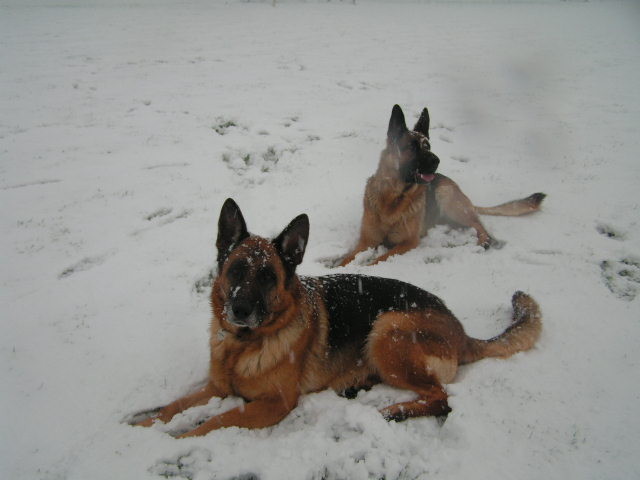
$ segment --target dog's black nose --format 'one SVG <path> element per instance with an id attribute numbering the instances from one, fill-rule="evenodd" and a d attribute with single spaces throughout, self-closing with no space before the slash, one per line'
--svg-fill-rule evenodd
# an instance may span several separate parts
<path id="1" fill-rule="evenodd" d="M 433 171 L 435 172 L 440 162 L 440 160 L 436 155 L 431 152 L 429 152 L 431 157 L 430 161 L 433 167 Z"/>
<path id="2" fill-rule="evenodd" d="M 232 310 L 235 320 L 241 321 L 247 319 L 251 314 L 253 310 L 253 306 L 249 302 L 243 301 L 236 301 L 232 306 Z"/>

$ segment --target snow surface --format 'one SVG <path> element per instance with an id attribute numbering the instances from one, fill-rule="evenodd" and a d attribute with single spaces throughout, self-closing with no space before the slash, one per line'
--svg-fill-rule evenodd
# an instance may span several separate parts
<path id="1" fill-rule="evenodd" d="M 357 479 L 374 478 L 501 479 L 639 479 L 640 402 L 640 134 L 640 9 L 636 3 L 464 4 L 306 3 L 137 2 L 76 1 L 4 2 L 0 8 L 0 89 L 1 315 L 0 477 L 4 479 L 139 479 L 167 476 L 198 479 Z M 299 212 L 311 215 L 311 237 L 300 273 L 358 272 L 407 280 L 442 297 L 472 335 L 487 338 L 509 324 L 511 294 L 518 288 L 533 294 L 544 311 L 544 332 L 536 349 L 505 360 L 485 360 L 463 368 L 448 390 L 453 411 L 442 426 L 434 418 L 386 423 L 376 409 L 411 394 L 380 386 L 349 401 L 329 391 L 308 395 L 279 426 L 254 431 L 232 428 L 195 439 L 176 440 L 164 432 L 184 428 L 201 416 L 238 404 L 238 399 L 215 400 L 164 425 L 137 429 L 122 422 L 130 413 L 169 402 L 197 386 L 207 374 L 208 287 L 214 266 L 216 225 L 220 207 L 227 196 L 237 200 L 253 233 L 275 235 Z M 439 171 L 454 178 L 477 205 L 490 205 L 539 191 L 548 193 L 542 212 L 526 218 L 485 218 L 490 233 L 508 242 L 502 250 L 484 252 L 474 245 L 471 233 L 434 229 L 416 250 L 371 268 L 360 262 L 338 270 L 328 266 L 356 243 L 365 179 L 375 170 L 393 103 L 400 103 L 411 124 L 425 105 L 431 110 L 433 151 L 443 160 Z"/>

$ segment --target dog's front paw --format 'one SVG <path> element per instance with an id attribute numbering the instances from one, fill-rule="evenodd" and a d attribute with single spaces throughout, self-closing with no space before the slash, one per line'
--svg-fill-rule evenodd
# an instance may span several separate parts
<path id="1" fill-rule="evenodd" d="M 152 426 L 155 420 L 155 419 L 151 417 L 133 424 L 133 426 L 148 427 Z"/>
<path id="2" fill-rule="evenodd" d="M 330 268 L 336 268 L 340 266 L 342 261 L 344 257 L 343 256 L 340 256 L 336 257 L 325 257 L 317 258 L 316 261 L 324 265 L 325 267 Z"/>
<path id="3" fill-rule="evenodd" d="M 123 422 L 128 424 L 132 426 L 139 426 L 148 427 L 152 425 L 157 420 L 160 415 L 161 407 L 143 411 L 132 414 L 125 418 Z"/>
<path id="4" fill-rule="evenodd" d="M 492 237 L 490 237 L 486 242 L 482 243 L 482 247 L 486 250 L 491 249 L 489 248 L 495 249 L 499 249 L 503 248 L 506 244 L 506 241 L 496 239 Z"/>

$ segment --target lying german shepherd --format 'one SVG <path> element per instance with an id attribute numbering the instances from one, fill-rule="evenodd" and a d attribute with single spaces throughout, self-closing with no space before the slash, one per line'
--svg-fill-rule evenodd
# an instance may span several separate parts
<path id="1" fill-rule="evenodd" d="M 356 246 L 339 264 L 343 266 L 351 262 L 359 252 L 382 245 L 390 249 L 375 260 L 374 264 L 384 260 L 393 255 L 401 254 L 416 247 L 428 230 L 437 224 L 446 224 L 456 227 L 474 228 L 477 233 L 478 244 L 486 247 L 500 248 L 504 243 L 493 238 L 481 223 L 478 214 L 516 216 L 537 211 L 546 194 L 537 192 L 526 198 L 512 201 L 493 207 L 475 207 L 453 180 L 436 172 L 440 159 L 430 150 L 429 133 L 429 114 L 425 107 L 412 132 L 408 130 L 401 107 L 394 105 L 388 128 L 386 148 L 382 151 L 377 171 L 367 182 L 364 197 L 364 209 L 359 240 Z"/>
<path id="2" fill-rule="evenodd" d="M 246 405 L 215 416 L 181 437 L 203 435 L 212 430 L 231 426 L 258 428 L 274 425 L 281 420 L 296 406 L 300 395 L 329 388 L 342 392 L 383 382 L 398 388 L 413 390 L 417 396 L 415 400 L 394 404 L 381 410 L 386 419 L 400 420 L 416 416 L 447 414 L 450 410 L 443 384 L 453 381 L 458 365 L 489 357 L 505 357 L 533 347 L 541 331 L 541 315 L 537 303 L 528 295 L 517 291 L 513 296 L 513 324 L 497 337 L 489 340 L 478 340 L 467 336 L 461 324 L 439 298 L 412 285 L 391 279 L 354 275 L 331 275 L 314 278 L 297 276 L 295 270 L 303 258 L 309 234 L 309 223 L 306 215 L 299 215 L 273 240 L 249 234 L 241 211 L 233 200 L 227 199 L 221 210 L 217 243 L 218 275 L 212 287 L 211 298 L 213 313 L 210 336 L 210 374 L 205 387 L 164 407 L 144 413 L 149 418 L 136 424 L 148 426 L 155 420 L 168 421 L 176 414 L 190 407 L 207 403 L 211 397 L 239 396 L 246 400 Z"/>

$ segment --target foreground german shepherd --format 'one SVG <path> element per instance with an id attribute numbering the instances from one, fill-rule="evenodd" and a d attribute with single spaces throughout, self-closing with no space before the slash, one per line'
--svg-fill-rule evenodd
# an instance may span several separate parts
<path id="1" fill-rule="evenodd" d="M 453 180 L 436 172 L 440 159 L 430 150 L 429 133 L 430 115 L 425 107 L 412 132 L 408 129 L 400 106 L 394 105 L 388 128 L 386 148 L 382 151 L 377 171 L 367 182 L 364 197 L 364 209 L 359 240 L 356 247 L 339 264 L 343 266 L 351 262 L 359 252 L 382 245 L 390 249 L 372 263 L 378 263 L 393 255 L 401 254 L 416 247 L 422 237 L 436 224 L 447 224 L 457 227 L 467 227 L 476 229 L 479 246 L 500 248 L 504 243 L 493 238 L 481 223 L 478 214 L 516 216 L 537 211 L 546 194 L 537 192 L 526 198 L 508 202 L 494 207 L 475 207 Z"/>
<path id="2" fill-rule="evenodd" d="M 229 198 L 222 207 L 217 242 L 218 275 L 212 287 L 211 298 L 213 313 L 210 337 L 210 372 L 206 387 L 147 414 L 152 416 L 137 424 L 148 426 L 156 419 L 167 422 L 176 414 L 190 407 L 207 403 L 211 397 L 241 396 L 247 404 L 215 416 L 181 437 L 203 435 L 214 429 L 231 426 L 258 428 L 274 425 L 281 420 L 296 406 L 300 395 L 329 388 L 342 392 L 383 382 L 399 388 L 412 390 L 418 395 L 415 400 L 391 405 L 380 411 L 385 418 L 399 420 L 415 416 L 447 414 L 450 410 L 443 384 L 453 381 L 458 365 L 489 357 L 506 357 L 533 346 L 541 331 L 541 315 L 537 303 L 528 295 L 517 291 L 513 296 L 513 324 L 499 336 L 489 340 L 478 340 L 467 336 L 461 324 L 439 298 L 412 285 L 391 279 L 354 275 L 332 275 L 314 278 L 297 276 L 295 272 L 304 255 L 309 233 L 309 223 L 306 215 L 297 216 L 273 241 L 249 234 L 242 214 L 234 201 Z"/>

